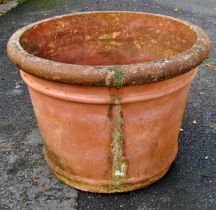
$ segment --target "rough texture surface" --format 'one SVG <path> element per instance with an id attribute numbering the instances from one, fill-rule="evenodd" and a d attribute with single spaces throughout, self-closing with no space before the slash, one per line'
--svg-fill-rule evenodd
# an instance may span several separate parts
<path id="1" fill-rule="evenodd" d="M 214 0 L 200 1 L 202 0 L 183 1 L 159 0 L 155 1 L 139 0 L 112 0 L 108 1 L 84 0 L 80 1 L 52 0 L 43 1 L 30 0 L 0 17 L 0 143 L 0 168 L 1 172 L 0 183 L 0 209 L 6 210 L 23 209 L 66 209 L 114 210 L 118 209 L 153 210 L 173 209 L 184 210 L 214 210 L 216 205 L 216 130 L 215 126 L 216 112 L 216 97 L 215 93 L 216 87 L 216 71 L 212 70 L 216 67 L 216 55 L 215 51 L 216 41 L 215 31 L 216 25 L 216 4 Z M 27 90 L 21 79 L 17 70 L 8 60 L 5 53 L 6 44 L 9 37 L 19 28 L 48 16 L 58 15 L 76 11 L 97 10 L 106 10 L 133 10 L 158 13 L 179 17 L 198 25 L 208 32 L 213 42 L 213 50 L 209 60 L 201 66 L 198 75 L 193 84 L 182 127 L 182 131 L 179 138 L 180 146 L 177 159 L 165 177 L 160 181 L 146 189 L 118 195 L 97 195 L 73 190 L 57 181 L 55 177 L 51 176 L 42 156 L 41 144 L 38 140 L 38 131 Z M 77 206 L 75 204 L 76 193 L 78 193 Z M 33 184 L 34 176 L 38 177 Z"/>
<path id="2" fill-rule="evenodd" d="M 38 77 L 49 80 L 78 85 L 93 86 L 107 86 L 114 87 L 137 85 L 173 78 L 187 72 L 196 67 L 207 58 L 211 48 L 211 44 L 207 34 L 199 28 L 188 23 L 170 17 L 146 13 L 133 12 L 112 12 L 108 11 L 104 12 L 79 13 L 57 17 L 35 23 L 27 26 L 16 32 L 10 39 L 7 46 L 7 52 L 8 56 L 13 63 L 24 71 Z"/>

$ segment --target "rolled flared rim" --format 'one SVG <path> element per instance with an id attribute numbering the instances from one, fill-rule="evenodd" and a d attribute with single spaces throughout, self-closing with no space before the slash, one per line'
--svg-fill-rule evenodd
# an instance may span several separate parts
<path id="1" fill-rule="evenodd" d="M 188 22 L 167 16 L 157 14 L 128 11 L 97 11 L 95 12 L 87 12 L 75 13 L 49 18 L 32 24 L 22 28 L 12 35 L 7 45 L 7 53 L 10 59 L 17 67 L 25 72 L 43 79 L 47 80 L 76 85 L 95 86 L 119 87 L 123 86 L 140 85 L 147 83 L 169 79 L 185 73 L 195 68 L 203 62 L 207 58 L 211 48 L 211 42 L 208 35 L 200 28 Z M 121 13 L 138 14 L 154 16 L 169 19 L 188 26 L 190 29 L 196 33 L 196 41 L 192 47 L 181 53 L 165 58 L 157 60 L 140 63 L 125 65 L 99 66 L 82 65 L 62 63 L 49 60 L 35 56 L 24 50 L 20 43 L 20 38 L 24 32 L 41 23 L 70 16 L 75 16 L 80 15 L 91 14 L 94 13 Z"/>

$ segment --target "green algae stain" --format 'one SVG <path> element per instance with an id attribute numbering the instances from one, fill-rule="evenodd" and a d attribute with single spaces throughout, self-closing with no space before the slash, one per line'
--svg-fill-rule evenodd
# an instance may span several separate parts
<path id="1" fill-rule="evenodd" d="M 113 159 L 112 168 L 113 174 L 112 178 L 113 188 L 116 192 L 120 191 L 121 184 L 121 180 L 124 175 L 125 177 L 125 165 L 122 161 L 123 152 L 122 149 L 122 143 L 123 137 L 122 130 L 123 124 L 122 109 L 119 97 L 115 96 L 111 96 L 111 115 L 113 115 L 109 118 L 112 120 L 112 131 L 111 135 L 112 139 L 112 147 Z"/>
<path id="2" fill-rule="evenodd" d="M 122 160 L 122 142 L 121 144 L 122 137 L 121 130 L 117 128 L 113 131 L 112 137 L 113 141 L 113 185 L 114 185 L 116 190 L 117 190 L 121 183 L 121 177 L 125 175 L 124 166 L 122 163 L 121 158 Z"/>
<path id="3" fill-rule="evenodd" d="M 124 82 L 124 75 L 121 67 L 119 66 L 116 66 L 109 68 L 112 69 L 110 70 L 114 72 L 113 85 L 115 87 L 119 87 L 123 86 Z"/>
<path id="4" fill-rule="evenodd" d="M 111 102 L 111 104 L 120 105 L 121 103 L 119 97 L 115 96 L 110 96 Z"/>
<path id="5" fill-rule="evenodd" d="M 121 161 L 122 153 L 121 143 L 122 139 L 122 128 L 123 120 L 119 112 L 117 114 L 114 119 L 115 122 L 114 123 L 115 125 L 112 134 L 113 155 L 113 183 L 116 187 L 120 185 L 121 181 L 121 177 L 123 173 L 122 170 L 122 165 Z M 119 111 L 121 109 L 120 105 L 115 105 L 118 110 Z"/>

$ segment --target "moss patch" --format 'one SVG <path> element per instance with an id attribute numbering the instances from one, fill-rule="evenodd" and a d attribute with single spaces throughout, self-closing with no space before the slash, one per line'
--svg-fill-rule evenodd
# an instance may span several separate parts
<path id="1" fill-rule="evenodd" d="M 119 66 L 113 66 L 115 67 L 111 67 L 110 70 L 114 72 L 113 85 L 115 87 L 121 87 L 124 83 L 124 75 L 121 67 Z"/>

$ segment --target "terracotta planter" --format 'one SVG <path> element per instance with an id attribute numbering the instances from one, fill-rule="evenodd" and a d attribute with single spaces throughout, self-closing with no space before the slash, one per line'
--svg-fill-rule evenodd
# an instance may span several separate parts
<path id="1" fill-rule="evenodd" d="M 62 181 L 76 188 L 88 191 L 106 193 L 129 191 L 143 187 L 159 179 L 166 173 L 176 156 L 178 145 L 177 140 L 190 85 L 197 71 L 196 67 L 208 56 L 211 44 L 208 37 L 200 28 L 182 21 L 169 17 L 151 14 L 134 12 L 91 12 L 72 14 L 48 19 L 28 26 L 15 33 L 8 42 L 7 50 L 9 58 L 21 71 L 21 76 L 28 85 L 34 109 L 44 143 L 44 151 L 45 157 L 54 174 Z"/>

